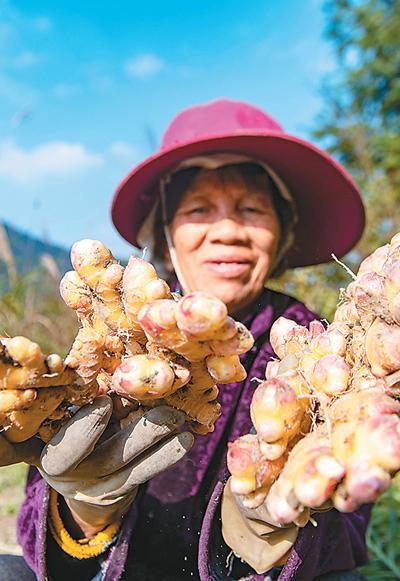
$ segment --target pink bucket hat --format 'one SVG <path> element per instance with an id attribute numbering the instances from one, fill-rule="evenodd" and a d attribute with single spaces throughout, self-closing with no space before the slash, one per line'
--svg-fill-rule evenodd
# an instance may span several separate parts
<path id="1" fill-rule="evenodd" d="M 184 110 L 176 116 L 165 132 L 160 149 L 132 170 L 117 188 L 113 199 L 111 211 L 113 223 L 123 238 L 135 246 L 139 246 L 136 236 L 154 205 L 159 193 L 159 180 L 174 169 L 187 158 L 221 152 L 238 153 L 265 163 L 282 179 L 292 195 L 296 205 L 298 220 L 294 232 L 294 243 L 288 252 L 287 261 L 289 267 L 305 266 L 329 261 L 332 253 L 341 257 L 354 246 L 361 236 L 365 222 L 364 207 L 357 187 L 347 172 L 331 157 L 308 142 L 287 134 L 277 122 L 258 108 L 246 103 L 224 99 L 220 99 L 203 105 L 197 105 Z"/>

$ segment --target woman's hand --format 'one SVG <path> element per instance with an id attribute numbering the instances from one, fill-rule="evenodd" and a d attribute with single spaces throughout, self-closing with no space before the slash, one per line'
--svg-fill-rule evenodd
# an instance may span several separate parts
<path id="1" fill-rule="evenodd" d="M 39 438 L 33 437 L 26 441 L 19 443 L 13 443 L 9 441 L 4 437 L 0 435 L 0 467 L 8 466 L 14 464 L 25 462 L 36 466 L 39 462 L 41 452 L 44 446 L 44 444 Z"/>
<path id="2" fill-rule="evenodd" d="M 221 513 L 223 538 L 232 551 L 259 573 L 263 573 L 275 566 L 284 564 L 298 534 L 299 528 L 305 526 L 309 519 L 309 510 L 306 508 L 295 523 L 283 527 L 274 522 L 264 502 L 257 508 L 247 508 L 243 503 L 243 497 L 232 492 L 229 479 L 225 486 L 222 501 Z"/>
<path id="3" fill-rule="evenodd" d="M 280 524 L 275 521 L 268 510 L 265 501 L 259 506 L 255 508 L 249 508 L 243 501 L 243 496 L 235 494 L 230 491 L 229 493 L 235 504 L 243 519 L 260 522 L 277 529 L 282 529 L 290 527 L 294 525 L 300 527 L 300 528 L 306 525 L 310 517 L 310 509 L 305 508 L 294 522 L 287 525 Z M 229 487 L 229 482 L 225 485 Z"/>
<path id="4" fill-rule="evenodd" d="M 112 411 L 112 400 L 107 396 L 99 396 L 94 402 L 79 409 L 75 415 L 53 438 L 43 449 L 38 467 L 43 477 L 53 489 L 63 496 L 71 512 L 73 519 L 86 536 L 91 536 L 119 518 L 126 512 L 135 497 L 138 486 L 175 464 L 179 460 L 189 451 L 193 443 L 193 435 L 187 432 L 177 433 L 177 429 L 184 424 L 184 415 L 175 409 L 164 406 L 156 407 L 145 412 L 139 410 L 135 412 L 129 425 L 123 429 L 112 432 L 110 427 L 106 431 Z"/>

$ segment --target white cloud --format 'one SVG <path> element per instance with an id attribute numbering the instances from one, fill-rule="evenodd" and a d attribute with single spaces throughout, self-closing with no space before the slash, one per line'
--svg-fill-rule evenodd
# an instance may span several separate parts
<path id="1" fill-rule="evenodd" d="M 12 182 L 19 184 L 25 184 L 34 181 L 36 182 L 51 176 L 64 176 L 79 173 L 102 164 L 103 160 L 102 156 L 89 152 L 83 144 L 58 141 L 48 142 L 29 149 L 22 148 L 13 139 L 5 139 L 0 144 L 0 176 Z"/>
<path id="2" fill-rule="evenodd" d="M 133 160 L 137 160 L 139 157 L 139 153 L 136 147 L 131 144 L 127 142 L 122 141 L 118 141 L 112 143 L 109 148 L 109 153 L 113 156 L 119 158 Z"/>
<path id="3" fill-rule="evenodd" d="M 153 76 L 159 73 L 164 68 L 165 64 L 163 60 L 155 54 L 149 53 L 143 53 L 145 54 L 138 55 L 127 60 L 124 64 L 125 73 L 130 77 L 139 78 L 145 78 Z"/>

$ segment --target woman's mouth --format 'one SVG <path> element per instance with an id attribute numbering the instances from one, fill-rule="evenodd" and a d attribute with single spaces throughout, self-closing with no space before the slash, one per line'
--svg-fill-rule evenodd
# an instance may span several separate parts
<path id="1" fill-rule="evenodd" d="M 235 278 L 240 276 L 246 273 L 250 270 L 251 266 L 251 262 L 249 261 L 234 257 L 230 257 L 228 258 L 213 259 L 204 261 L 204 264 L 208 270 L 214 273 L 225 278 Z"/>

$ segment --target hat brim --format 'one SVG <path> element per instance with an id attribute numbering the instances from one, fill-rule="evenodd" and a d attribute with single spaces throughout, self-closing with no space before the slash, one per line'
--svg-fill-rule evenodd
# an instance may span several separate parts
<path id="1" fill-rule="evenodd" d="M 357 187 L 348 173 L 329 155 L 307 142 L 289 135 L 275 132 L 253 132 L 217 136 L 179 145 L 156 153 L 137 166 L 119 185 L 113 198 L 111 212 L 113 223 L 122 237 L 133 245 L 138 246 L 137 235 L 155 200 L 159 180 L 185 159 L 201 154 L 221 152 L 239 153 L 262 161 L 269 165 L 284 181 L 295 200 L 298 216 L 294 244 L 288 254 L 288 266 L 293 267 L 313 265 L 328 262 L 332 253 L 340 257 L 347 253 L 358 241 L 363 231 L 365 223 L 364 207 Z"/>

